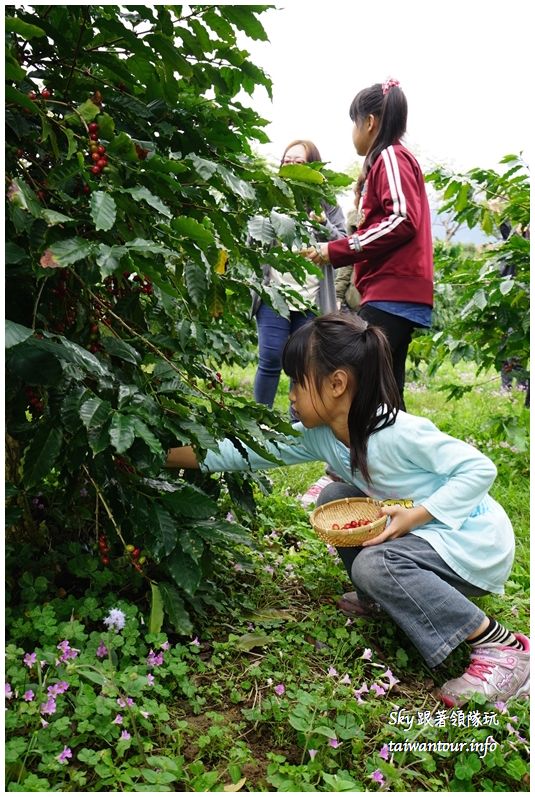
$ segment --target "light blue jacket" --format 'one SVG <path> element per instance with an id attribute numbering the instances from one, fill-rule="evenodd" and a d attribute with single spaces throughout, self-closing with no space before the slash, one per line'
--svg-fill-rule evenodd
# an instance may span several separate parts
<path id="1" fill-rule="evenodd" d="M 487 457 L 473 447 L 442 432 L 429 420 L 400 411 L 394 424 L 371 435 L 368 442 L 368 461 L 371 483 L 367 485 L 359 472 L 351 473 L 349 448 L 335 437 L 328 426 L 307 429 L 300 424 L 295 427 L 299 434 L 281 443 L 268 445 L 268 449 L 287 465 L 313 461 L 328 462 L 345 481 L 356 486 L 369 496 L 382 500 L 399 498 L 412 500 L 415 505 L 423 505 L 434 519 L 410 532 L 427 540 L 448 565 L 468 582 L 490 592 L 502 594 L 514 559 L 514 533 L 504 509 L 487 494 L 496 477 L 496 467 Z M 248 448 L 249 463 L 228 439 L 220 443 L 219 452 L 209 451 L 200 468 L 210 471 L 255 470 L 277 467 Z"/>

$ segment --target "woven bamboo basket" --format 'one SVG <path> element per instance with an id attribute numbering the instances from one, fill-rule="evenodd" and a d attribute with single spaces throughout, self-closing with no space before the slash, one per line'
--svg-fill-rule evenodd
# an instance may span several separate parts
<path id="1" fill-rule="evenodd" d="M 329 502 L 318 507 L 310 514 L 310 520 L 314 529 L 325 542 L 334 546 L 349 547 L 359 546 L 364 542 L 380 534 L 386 526 L 387 516 L 381 516 L 382 501 L 364 497 L 362 498 L 347 498 Z M 344 524 L 357 520 L 370 520 L 367 525 L 349 529 L 343 529 Z M 333 524 L 338 524 L 339 529 L 332 529 Z"/>

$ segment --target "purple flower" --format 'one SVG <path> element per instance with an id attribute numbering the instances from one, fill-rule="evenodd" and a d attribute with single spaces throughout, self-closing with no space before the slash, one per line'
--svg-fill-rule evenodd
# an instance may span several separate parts
<path id="1" fill-rule="evenodd" d="M 141 710 L 140 711 L 139 713 L 146 719 L 150 716 L 150 712 Z"/>
<path id="2" fill-rule="evenodd" d="M 5 695 L 6 699 L 11 699 L 13 696 L 13 694 L 11 686 L 9 683 L 5 683 Z"/>
<path id="3" fill-rule="evenodd" d="M 68 759 L 72 758 L 72 752 L 69 747 L 64 746 L 64 748 L 62 752 L 57 756 L 57 760 L 61 763 L 67 763 Z"/>
<path id="4" fill-rule="evenodd" d="M 32 702 L 34 698 L 34 694 L 33 690 L 28 690 L 23 694 L 23 699 L 28 702 Z"/>
<path id="5" fill-rule="evenodd" d="M 123 611 L 119 609 L 114 608 L 110 610 L 110 611 L 107 617 L 103 621 L 104 625 L 106 625 L 110 631 L 112 630 L 116 632 L 116 633 L 120 631 L 125 627 L 126 617 Z"/>
<path id="6" fill-rule="evenodd" d="M 392 673 L 390 669 L 387 669 L 384 674 L 384 675 L 388 680 L 388 686 L 391 687 L 398 683 L 399 683 L 399 679 L 396 678 Z"/>
<path id="7" fill-rule="evenodd" d="M 329 746 L 330 746 L 335 749 L 339 747 L 343 743 L 339 742 L 336 738 L 330 738 L 329 741 Z"/>
<path id="8" fill-rule="evenodd" d="M 49 697 L 47 701 L 41 704 L 40 709 L 40 713 L 44 714 L 53 715 L 56 711 L 56 702 L 54 697 Z"/>
<path id="9" fill-rule="evenodd" d="M 121 708 L 125 708 L 128 706 L 130 707 L 134 705 L 134 703 L 133 699 L 129 697 L 125 698 L 119 697 L 116 702 Z"/>
<path id="10" fill-rule="evenodd" d="M 389 754 L 389 749 L 387 744 L 384 744 L 381 748 L 380 753 L 379 751 L 379 756 L 385 760 L 385 761 L 388 760 Z"/>
<path id="11" fill-rule="evenodd" d="M 120 737 L 121 740 L 127 740 L 131 739 L 131 736 L 127 730 L 123 730 Z"/>
<path id="12" fill-rule="evenodd" d="M 351 626 L 353 623 L 352 619 L 350 618 L 348 618 L 345 624 L 345 626 Z"/>
<path id="13" fill-rule="evenodd" d="M 310 757 L 312 761 L 315 757 L 318 751 L 314 749 L 309 749 L 308 752 L 310 756 Z"/>
<path id="14" fill-rule="evenodd" d="M 370 692 L 366 683 L 362 683 L 364 684 L 359 688 L 354 690 L 353 694 L 359 703 L 363 703 L 365 702 L 361 697 L 363 693 L 365 693 Z"/>
<path id="15" fill-rule="evenodd" d="M 88 492 L 86 488 L 82 487 L 79 492 L 80 496 L 83 497 L 87 497 L 89 493 Z"/>
<path id="16" fill-rule="evenodd" d="M 502 713 L 507 713 L 506 704 L 506 703 L 502 701 L 498 701 L 493 705 Z"/>
<path id="17" fill-rule="evenodd" d="M 198 637 L 195 637 L 190 644 L 194 645 L 198 647 L 200 646 L 200 643 Z"/>
<path id="18" fill-rule="evenodd" d="M 154 684 L 155 680 L 154 676 L 150 673 L 148 674 L 147 675 L 147 679 L 148 685 L 152 687 Z"/>
<path id="19" fill-rule="evenodd" d="M 264 566 L 264 571 L 271 575 L 273 575 L 275 571 L 273 567 L 269 565 Z"/>
<path id="20" fill-rule="evenodd" d="M 243 567 L 240 563 L 235 563 L 233 566 L 233 570 L 236 572 L 242 572 L 244 568 Z"/>
<path id="21" fill-rule="evenodd" d="M 123 722 L 123 717 L 122 715 L 118 713 L 113 721 L 112 725 L 113 724 L 121 725 Z"/>
<path id="22" fill-rule="evenodd" d="M 385 690 L 381 685 L 377 684 L 372 684 L 369 688 L 375 691 L 377 696 L 381 696 L 385 694 L 386 694 Z"/>
<path id="23" fill-rule="evenodd" d="M 96 651 L 96 656 L 100 658 L 103 658 L 107 656 L 108 652 L 108 650 L 102 640 L 101 640 L 99 645 Z"/>
<path id="24" fill-rule="evenodd" d="M 65 681 L 61 681 L 48 687 L 47 692 L 48 696 L 54 698 L 59 694 L 63 694 L 69 688 L 69 684 Z"/>
<path id="25" fill-rule="evenodd" d="M 375 770 L 371 775 L 370 777 L 376 782 L 382 785 L 384 785 L 384 777 L 381 771 L 379 770 Z"/>
<path id="26" fill-rule="evenodd" d="M 57 648 L 63 652 L 58 661 L 64 663 L 71 659 L 76 658 L 80 650 L 76 649 L 71 649 L 69 641 L 64 640 L 58 644 Z"/>
<path id="27" fill-rule="evenodd" d="M 351 684 L 351 680 L 349 674 L 346 673 L 340 681 L 341 684 L 345 684 L 347 685 Z"/>
<path id="28" fill-rule="evenodd" d="M 30 668 L 36 663 L 37 658 L 37 654 L 34 652 L 30 653 L 26 653 L 23 659 L 24 664 Z"/>
<path id="29" fill-rule="evenodd" d="M 234 522 L 235 520 L 235 518 L 232 512 L 229 511 L 226 516 L 226 521 L 229 522 Z"/>
<path id="30" fill-rule="evenodd" d="M 280 684 L 279 684 L 274 687 L 274 691 L 278 696 L 282 696 L 285 692 L 285 687 L 282 683 Z"/>
<path id="31" fill-rule="evenodd" d="M 170 643 L 167 641 L 161 644 L 161 650 L 167 651 L 170 647 Z"/>
<path id="32" fill-rule="evenodd" d="M 43 728 L 44 728 L 48 727 L 49 723 L 42 718 L 41 717 L 41 721 L 40 719 Z"/>
<path id="33" fill-rule="evenodd" d="M 338 672 L 337 671 L 333 666 L 329 667 L 327 675 L 330 677 L 336 677 L 338 676 Z"/>
<path id="34" fill-rule="evenodd" d="M 327 547 L 327 550 L 330 555 L 334 557 L 335 556 L 337 556 L 337 552 L 338 554 L 336 547 L 333 546 L 329 544 Z"/>
<path id="35" fill-rule="evenodd" d="M 360 658 L 370 661 L 372 660 L 372 653 L 371 649 L 367 648 L 366 648 Z"/>
<path id="36" fill-rule="evenodd" d="M 163 653 L 155 654 L 153 650 L 151 649 L 147 658 L 147 662 L 148 666 L 155 667 L 161 666 L 164 660 Z"/>

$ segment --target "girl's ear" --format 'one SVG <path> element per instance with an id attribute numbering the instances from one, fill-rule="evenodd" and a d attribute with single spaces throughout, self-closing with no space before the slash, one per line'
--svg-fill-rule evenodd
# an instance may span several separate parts
<path id="1" fill-rule="evenodd" d="M 345 393 L 349 384 L 349 377 L 347 372 L 343 369 L 338 369 L 333 372 L 329 378 L 329 382 L 333 397 L 337 398 Z"/>
<path id="2" fill-rule="evenodd" d="M 369 114 L 367 118 L 367 124 L 368 132 L 371 133 L 378 129 L 379 123 L 379 118 L 373 114 Z"/>

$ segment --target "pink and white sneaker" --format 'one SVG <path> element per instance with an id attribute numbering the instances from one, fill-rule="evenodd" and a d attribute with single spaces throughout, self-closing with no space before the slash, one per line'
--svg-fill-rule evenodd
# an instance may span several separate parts
<path id="1" fill-rule="evenodd" d="M 471 662 L 463 675 L 446 682 L 439 691 L 438 696 L 447 707 L 461 706 L 476 694 L 482 694 L 491 704 L 500 701 L 505 702 L 514 697 L 520 698 L 529 697 L 530 673 L 530 643 L 528 638 L 521 634 L 514 635 L 524 648 L 520 650 L 493 643 L 475 647 L 471 654 Z"/>

